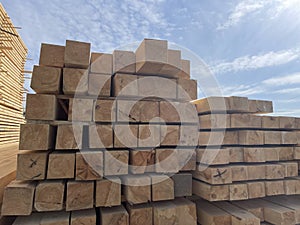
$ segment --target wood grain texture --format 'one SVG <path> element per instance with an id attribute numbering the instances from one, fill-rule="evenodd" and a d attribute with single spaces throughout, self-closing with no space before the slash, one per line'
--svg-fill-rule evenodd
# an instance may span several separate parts
<path id="1" fill-rule="evenodd" d="M 64 207 L 64 200 L 65 182 L 63 181 L 42 181 L 37 184 L 35 192 L 34 207 L 38 212 L 53 211 L 59 211 L 63 209 Z"/>
<path id="2" fill-rule="evenodd" d="M 65 47 L 63 46 L 42 43 L 41 45 L 39 61 L 39 65 L 44 66 L 50 66 L 62 68 L 64 65 L 64 61 Z"/>
<path id="3" fill-rule="evenodd" d="M 121 204 L 121 180 L 117 177 L 109 177 L 109 179 L 107 179 L 96 181 L 95 205 L 97 207 L 106 207 L 117 206 Z"/>
<path id="4" fill-rule="evenodd" d="M 64 68 L 63 71 L 63 93 L 67 95 L 75 95 L 73 94 L 80 95 L 86 95 L 88 91 L 88 70 L 86 69 L 68 68 Z"/>
<path id="5" fill-rule="evenodd" d="M 85 152 L 87 151 L 76 152 L 76 164 L 75 179 L 78 180 L 97 180 L 102 179 L 103 175 L 103 165 L 104 159 L 103 152 L 101 151 L 91 151 Z"/>
<path id="6" fill-rule="evenodd" d="M 76 41 L 66 40 L 65 50 L 64 61 L 64 66 L 70 68 L 80 68 L 84 69 L 88 68 L 90 59 L 90 43 L 80 42 Z"/>
<path id="7" fill-rule="evenodd" d="M 54 152 L 50 154 L 49 153 L 48 164 L 47 179 L 59 179 L 74 178 L 75 164 L 75 153 L 66 153 Z"/>
<path id="8" fill-rule="evenodd" d="M 101 208 L 99 209 L 100 213 L 100 220 L 102 225 L 129 225 L 129 216 L 124 206 L 114 206 L 116 207 L 106 208 Z"/>
<path id="9" fill-rule="evenodd" d="M 94 204 L 94 182 L 90 181 L 68 181 L 67 185 L 66 206 L 66 211 L 72 211 L 77 210 L 88 209 L 93 208 Z"/>

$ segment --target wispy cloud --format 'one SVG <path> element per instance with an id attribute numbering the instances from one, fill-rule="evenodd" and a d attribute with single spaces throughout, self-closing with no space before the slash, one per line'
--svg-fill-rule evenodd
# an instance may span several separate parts
<path id="1" fill-rule="evenodd" d="M 250 13 L 251 13 L 264 7 L 267 1 L 253 1 L 246 0 L 248 1 L 243 1 L 238 4 L 232 11 L 229 16 L 228 15 L 227 21 L 222 24 L 218 25 L 217 30 L 222 30 L 227 29 L 230 27 L 237 25 L 242 19 L 244 17 Z"/>
<path id="2" fill-rule="evenodd" d="M 281 90 L 274 91 L 274 93 L 283 94 L 299 94 L 300 92 L 300 88 L 285 88 L 283 89 L 279 89 Z"/>
<path id="3" fill-rule="evenodd" d="M 232 61 L 228 62 L 222 62 L 211 67 L 212 71 L 219 74 L 233 71 L 234 72 L 246 70 L 251 70 L 256 69 L 273 66 L 276 66 L 288 63 L 300 58 L 300 49 L 296 48 L 295 49 L 291 49 L 274 52 L 274 51 L 269 52 L 262 54 L 250 56 L 248 55 L 236 58 Z"/>
<path id="4" fill-rule="evenodd" d="M 299 8 L 300 0 L 243 0 L 232 9 L 227 18 L 225 22 L 217 26 L 217 30 L 225 30 L 229 28 L 237 25 L 241 22 L 248 16 L 254 13 L 264 13 L 264 16 L 266 16 L 266 19 L 275 19 L 283 13 L 287 11 L 295 11 L 299 12 L 300 10 Z"/>
<path id="5" fill-rule="evenodd" d="M 245 96 L 245 97 L 257 94 L 262 93 L 265 91 L 265 87 L 255 84 L 251 85 L 240 85 L 228 86 L 222 87 L 222 90 L 225 96 Z"/>
<path id="6" fill-rule="evenodd" d="M 300 73 L 293 73 L 295 74 L 291 74 L 279 77 L 272 78 L 264 80 L 262 83 L 267 85 L 274 86 L 280 86 L 287 85 L 300 84 Z"/>

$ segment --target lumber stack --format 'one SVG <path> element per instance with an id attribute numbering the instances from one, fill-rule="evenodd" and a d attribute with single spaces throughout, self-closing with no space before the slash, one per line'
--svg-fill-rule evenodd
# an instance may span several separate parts
<path id="1" fill-rule="evenodd" d="M 161 40 L 145 39 L 135 52 L 116 50 L 111 54 L 90 52 L 90 43 L 67 40 L 65 46 L 46 44 L 41 45 L 39 65 L 33 67 L 31 87 L 37 94 L 27 94 L 26 111 L 26 124 L 21 125 L 17 172 L 17 179 L 6 187 L 3 200 L 2 215 L 18 217 L 14 224 L 95 224 L 112 225 L 116 224 L 129 225 L 147 224 L 164 225 L 173 224 L 196 225 L 196 211 L 195 204 L 185 198 L 192 195 L 192 172 L 196 167 L 196 153 L 195 148 L 198 144 L 198 119 L 195 107 L 190 101 L 197 98 L 197 84 L 195 80 L 190 79 L 189 61 L 181 59 L 180 51 L 168 49 L 168 42 Z"/>
<path id="2" fill-rule="evenodd" d="M 251 100 L 247 98 L 237 97 L 218 98 L 217 96 L 195 101 L 199 114 L 200 131 L 199 134 L 199 146 L 197 158 L 198 165 L 196 170 L 193 174 L 193 179 L 194 193 L 209 201 L 236 200 L 242 200 L 260 198 L 267 196 L 286 195 L 292 195 L 299 194 L 298 160 L 299 126 L 298 127 L 299 118 L 266 116 L 259 115 L 273 112 L 272 102 Z M 225 108 L 221 109 L 221 102 L 225 104 Z M 217 106 L 209 108 L 209 105 Z"/>
<path id="3" fill-rule="evenodd" d="M 20 124 L 24 123 L 23 110 L 23 104 L 24 66 L 27 53 L 27 49 L 2 5 L 0 3 L 0 26 L 2 30 L 0 36 L 0 74 L 1 72 L 0 81 L 0 145 L 4 145 L 10 143 L 16 143 L 19 138 Z"/>

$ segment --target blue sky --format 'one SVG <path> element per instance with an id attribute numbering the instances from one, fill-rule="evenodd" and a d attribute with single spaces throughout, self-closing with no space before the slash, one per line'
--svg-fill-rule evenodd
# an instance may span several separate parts
<path id="1" fill-rule="evenodd" d="M 191 50 L 195 53 L 209 66 L 220 86 L 222 93 L 227 96 L 232 95 L 244 96 L 254 99 L 266 99 L 274 101 L 275 112 L 279 115 L 300 116 L 300 0 L 230 0 L 226 1 L 214 0 L 123 0 L 67 0 L 62 3 L 58 0 L 47 1 L 37 0 L 4 0 L 2 3 L 15 25 L 23 28 L 19 32 L 29 50 L 28 58 L 32 59 L 27 62 L 26 69 L 31 71 L 34 64 L 38 64 L 40 46 L 42 42 L 64 45 L 66 39 L 70 39 L 91 42 L 93 51 L 102 52 L 110 52 L 114 49 L 129 43 L 140 42 L 144 37 L 165 39 Z M 195 74 L 193 78 L 200 80 Z M 204 95 L 200 91 L 199 98 Z"/>

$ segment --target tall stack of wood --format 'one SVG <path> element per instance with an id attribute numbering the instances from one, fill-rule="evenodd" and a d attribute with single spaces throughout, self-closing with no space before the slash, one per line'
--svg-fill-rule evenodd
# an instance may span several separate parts
<path id="1" fill-rule="evenodd" d="M 189 61 L 181 59 L 181 51 L 168 49 L 168 42 L 161 40 L 145 39 L 135 52 L 116 50 L 112 54 L 90 53 L 90 44 L 76 41 L 67 41 L 65 46 L 42 44 L 39 65 L 34 67 L 31 85 L 36 94 L 27 94 L 26 111 L 26 124 L 21 125 L 20 140 L 20 151 L 17 166 L 17 180 L 8 185 L 5 189 L 1 214 L 19 216 L 14 224 L 46 225 L 55 224 L 68 224 L 136 225 L 145 224 L 166 225 L 171 224 L 196 225 L 196 205 L 184 197 L 192 195 L 192 172 L 196 167 L 196 153 L 195 149 L 198 144 L 198 127 L 195 106 L 189 101 L 197 98 L 197 82 L 190 79 Z"/>
<path id="2" fill-rule="evenodd" d="M 27 53 L 27 49 L 2 5 L 0 3 L 0 29 L 1 27 L 0 36 L 0 91 L 0 145 L 17 142 L 19 138 L 20 124 L 24 123 L 23 110 L 23 104 L 24 66 Z"/>
<path id="3" fill-rule="evenodd" d="M 272 102 L 268 101 L 253 100 L 243 97 L 209 97 L 195 101 L 199 117 L 200 126 L 199 139 L 199 149 L 197 149 L 197 168 L 193 173 L 193 193 L 203 199 L 197 200 L 198 223 L 203 224 L 259 224 L 264 221 L 273 224 L 300 224 L 300 202 L 295 195 L 300 195 L 300 177 L 298 173 L 300 135 L 300 118 L 286 117 L 279 117 L 264 115 L 273 112 Z"/>

